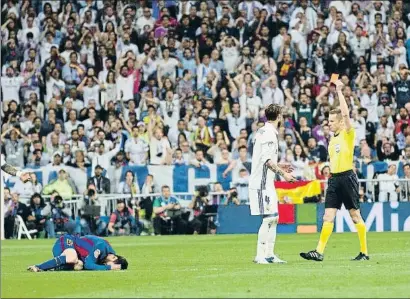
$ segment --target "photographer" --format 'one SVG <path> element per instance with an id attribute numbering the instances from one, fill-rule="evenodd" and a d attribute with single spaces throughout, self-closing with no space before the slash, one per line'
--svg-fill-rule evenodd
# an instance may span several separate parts
<path id="1" fill-rule="evenodd" d="M 153 204 L 153 211 L 155 215 L 154 222 L 154 230 L 156 235 L 167 234 L 165 233 L 178 234 L 185 234 L 186 230 L 186 223 L 182 216 L 181 206 L 177 198 L 171 196 L 170 187 L 164 184 L 161 189 L 162 193 L 160 197 L 156 198 Z M 169 224 L 170 226 L 170 231 L 166 231 Z"/>
<path id="2" fill-rule="evenodd" d="M 134 212 L 131 208 L 127 207 L 124 200 L 117 200 L 117 209 L 111 214 L 110 219 L 108 226 L 108 230 L 112 235 L 116 236 L 120 236 L 129 235 L 134 232 L 136 227 L 135 222 Z"/>
<path id="3" fill-rule="evenodd" d="M 31 196 L 29 210 L 30 215 L 27 218 L 26 226 L 29 230 L 36 229 L 38 232 L 36 237 L 43 238 L 46 230 L 49 236 L 50 234 L 49 229 L 51 222 L 43 215 L 43 211 L 46 207 L 44 200 L 39 193 L 35 193 Z"/>
<path id="4" fill-rule="evenodd" d="M 188 207 L 193 210 L 194 216 L 193 220 L 189 223 L 190 225 L 191 231 L 193 231 L 193 234 L 207 234 L 208 228 L 213 235 L 216 231 L 216 227 L 212 218 L 207 215 L 209 205 L 208 194 L 208 188 L 205 186 L 199 186 L 195 196 L 192 200 Z"/>
<path id="5" fill-rule="evenodd" d="M 238 192 L 236 187 L 232 187 L 227 193 L 226 198 L 225 205 L 240 205 L 240 202 L 238 198 Z"/>
<path id="6" fill-rule="evenodd" d="M 106 202 L 98 200 L 98 195 L 96 191 L 96 188 L 92 183 L 88 188 L 84 197 L 84 205 L 81 211 L 81 218 L 80 222 L 81 228 L 81 232 L 83 235 L 94 234 L 101 236 L 106 234 L 107 223 L 100 219 L 101 216 L 105 216 L 106 206 Z"/>
<path id="7" fill-rule="evenodd" d="M 50 204 L 45 207 L 42 211 L 42 216 L 46 217 L 50 217 L 50 224 L 48 230 L 49 238 L 55 238 L 55 232 L 64 232 L 72 235 L 75 231 L 76 226 L 75 222 L 72 218 L 72 213 L 70 208 L 65 206 L 63 199 L 60 195 L 56 195 L 55 197 L 51 198 Z"/>

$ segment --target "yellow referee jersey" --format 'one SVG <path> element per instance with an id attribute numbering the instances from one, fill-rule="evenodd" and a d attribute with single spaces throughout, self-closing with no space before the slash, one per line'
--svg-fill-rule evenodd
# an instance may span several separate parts
<path id="1" fill-rule="evenodd" d="M 328 150 L 330 158 L 330 165 L 331 173 L 339 173 L 347 171 L 352 170 L 354 151 L 354 145 L 356 133 L 352 126 L 348 132 L 346 129 L 341 130 L 338 134 L 336 134 L 330 139 L 329 146 Z"/>

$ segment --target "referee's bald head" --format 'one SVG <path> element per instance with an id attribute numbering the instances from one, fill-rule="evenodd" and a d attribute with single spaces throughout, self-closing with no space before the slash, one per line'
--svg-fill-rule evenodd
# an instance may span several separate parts
<path id="1" fill-rule="evenodd" d="M 268 121 L 274 121 L 278 119 L 282 114 L 283 110 L 283 107 L 279 105 L 275 104 L 270 104 L 265 110 L 265 115 Z"/>

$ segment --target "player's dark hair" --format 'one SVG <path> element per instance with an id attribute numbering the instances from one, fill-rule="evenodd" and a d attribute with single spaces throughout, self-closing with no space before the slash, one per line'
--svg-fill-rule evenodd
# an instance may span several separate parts
<path id="1" fill-rule="evenodd" d="M 268 121 L 274 121 L 278 119 L 278 118 L 282 113 L 282 108 L 280 105 L 274 104 L 270 104 L 265 110 L 265 115 Z"/>
<path id="2" fill-rule="evenodd" d="M 126 270 L 128 268 L 128 264 L 127 260 L 123 257 L 121 256 L 117 256 L 117 260 L 113 263 L 116 264 L 121 265 L 121 270 Z"/>

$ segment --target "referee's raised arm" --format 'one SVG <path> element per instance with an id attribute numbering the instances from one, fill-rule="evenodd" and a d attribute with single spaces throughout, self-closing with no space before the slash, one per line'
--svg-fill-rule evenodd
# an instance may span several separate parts
<path id="1" fill-rule="evenodd" d="M 344 84 L 341 80 L 338 80 L 333 83 L 336 85 L 336 89 L 338 97 L 340 103 L 340 107 L 341 113 L 343 118 L 346 131 L 349 131 L 351 128 L 350 116 L 348 107 L 344 96 L 342 91 L 345 85 Z"/>

